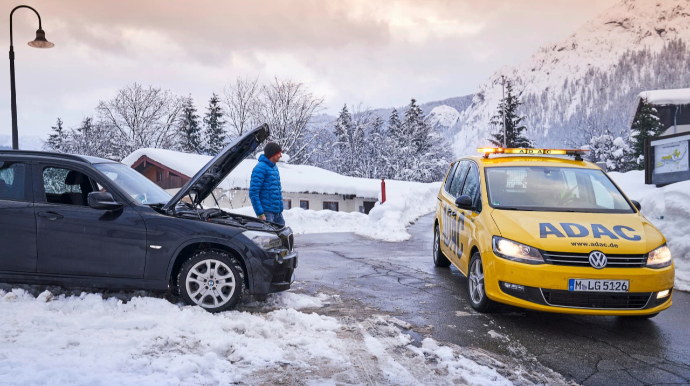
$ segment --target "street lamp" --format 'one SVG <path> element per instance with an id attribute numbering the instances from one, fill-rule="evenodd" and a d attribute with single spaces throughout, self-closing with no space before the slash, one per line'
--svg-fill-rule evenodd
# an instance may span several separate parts
<path id="1" fill-rule="evenodd" d="M 36 32 L 36 39 L 28 43 L 28 45 L 35 48 L 52 48 L 54 44 L 46 40 L 45 33 L 42 29 L 40 14 L 33 8 L 25 5 L 20 5 L 13 9 L 10 14 L 10 49 L 9 53 L 10 65 L 11 89 L 11 103 L 12 125 L 12 143 L 13 149 L 18 150 L 18 139 L 17 116 L 16 101 L 15 78 L 14 61 L 13 38 L 12 20 L 13 14 L 17 9 L 24 8 L 30 9 L 37 15 L 39 22 L 39 28 Z"/>

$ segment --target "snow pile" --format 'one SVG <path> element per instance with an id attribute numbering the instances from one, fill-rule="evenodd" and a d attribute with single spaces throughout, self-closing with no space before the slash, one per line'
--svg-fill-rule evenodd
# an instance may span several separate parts
<path id="1" fill-rule="evenodd" d="M 387 186 L 387 199 L 384 204 L 380 204 L 381 197 L 369 214 L 323 211 L 304 210 L 300 208 L 293 208 L 282 213 L 287 224 L 296 234 L 343 232 L 353 232 L 364 237 L 392 242 L 398 242 L 407 240 L 411 237 L 406 228 L 419 218 L 434 211 L 441 183 L 420 184 L 412 183 L 405 188 L 399 185 L 400 181 L 388 181 Z M 222 208 L 227 211 L 249 216 L 255 216 L 254 210 L 250 207 L 232 209 Z"/>
<path id="2" fill-rule="evenodd" d="M 211 314 L 198 307 L 174 305 L 163 299 L 148 297 L 134 297 L 125 302 L 116 298 L 105 299 L 99 294 L 53 295 L 46 291 L 37 298 L 21 288 L 7 292 L 0 290 L 0 301 L 2 328 L 0 335 L 0 377 L 3 385 L 81 385 L 104 384 L 112 385 L 251 384 L 393 384 L 410 385 L 425 384 L 510 385 L 512 380 L 525 385 L 533 384 L 540 374 L 526 374 L 522 379 L 522 370 L 493 360 L 481 360 L 487 364 L 480 364 L 467 357 L 474 352 L 469 348 L 448 347 L 426 338 L 420 349 L 411 345 L 412 339 L 398 328 L 403 322 L 381 317 L 371 318 L 361 322 L 340 322 L 335 318 L 283 308 L 264 313 L 233 311 Z M 307 295 L 299 298 L 282 297 L 288 304 L 304 302 Z M 556 378 L 546 384 L 563 383 L 561 378 Z"/>
<path id="3" fill-rule="evenodd" d="M 349 232 L 354 232 L 361 228 L 363 224 L 367 222 L 367 215 L 357 212 L 336 212 L 328 210 L 317 211 L 298 208 L 293 208 L 283 212 L 283 216 L 287 225 L 292 229 L 294 234 L 326 233 Z M 229 212 L 255 217 L 254 211 L 252 207 L 245 207 L 241 208 L 222 208 Z"/>
<path id="4" fill-rule="evenodd" d="M 365 237 L 387 241 L 396 242 L 407 240 L 412 236 L 405 229 L 421 216 L 434 212 L 441 183 L 431 183 L 404 190 L 400 189 L 387 190 L 387 201 L 383 204 L 377 203 L 369 214 L 369 221 L 354 233 Z"/>
<path id="5" fill-rule="evenodd" d="M 644 171 L 633 171 L 625 173 L 617 173 L 613 172 L 609 174 L 629 198 L 639 201 L 642 207 L 642 213 L 666 237 L 668 245 L 672 253 L 676 270 L 675 288 L 684 291 L 690 291 L 690 240 L 688 236 L 690 232 L 690 181 L 685 181 L 657 188 L 653 185 L 644 185 Z"/>

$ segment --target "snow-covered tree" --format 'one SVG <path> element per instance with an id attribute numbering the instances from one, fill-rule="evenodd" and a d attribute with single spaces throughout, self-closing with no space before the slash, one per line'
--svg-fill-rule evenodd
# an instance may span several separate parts
<path id="1" fill-rule="evenodd" d="M 336 172 L 349 174 L 352 168 L 351 161 L 351 149 L 352 117 L 346 105 L 344 105 L 339 114 L 333 128 L 333 132 L 335 139 L 333 153 L 334 151 L 334 168 Z"/>
<path id="2" fill-rule="evenodd" d="M 57 118 L 56 125 L 51 127 L 51 133 L 48 138 L 44 145 L 44 149 L 47 150 L 57 152 L 65 152 L 68 140 L 68 135 L 67 131 L 63 127 L 63 122 L 61 118 Z"/>
<path id="3" fill-rule="evenodd" d="M 604 162 L 608 171 L 614 171 L 625 172 L 629 170 L 632 165 L 633 151 L 625 140 L 621 137 L 614 138 L 608 130 L 606 133 L 600 136 L 592 138 L 588 147 L 590 151 L 589 158 L 590 162 Z"/>
<path id="4" fill-rule="evenodd" d="M 525 136 L 527 129 L 523 124 L 524 117 L 519 115 L 517 110 L 522 104 L 519 98 L 514 91 L 512 81 L 506 81 L 506 97 L 500 100 L 497 113 L 490 119 L 490 124 L 498 128 L 497 132 L 491 134 L 490 142 L 497 147 L 503 147 L 505 135 L 505 147 L 510 148 L 529 148 L 533 147 L 532 141 Z M 505 134 L 504 131 L 504 124 L 505 126 Z"/>
<path id="5" fill-rule="evenodd" d="M 178 132 L 178 149 L 183 152 L 197 154 L 201 154 L 205 151 L 202 142 L 201 129 L 199 123 L 199 117 L 192 98 L 189 96 L 183 103 L 182 111 L 178 120 L 178 124 L 177 128 Z"/>
<path id="6" fill-rule="evenodd" d="M 243 78 L 237 78 L 234 83 L 226 87 L 224 93 L 224 102 L 226 106 L 225 111 L 228 123 L 228 130 L 231 138 L 241 137 L 245 132 L 254 128 L 263 122 L 258 122 L 258 100 L 261 89 L 257 79 Z"/>
<path id="7" fill-rule="evenodd" d="M 136 83 L 119 90 L 113 99 L 105 101 L 100 101 L 96 109 L 100 124 L 106 125 L 110 130 L 112 135 L 113 151 L 120 160 L 137 149 L 145 147 L 170 149 L 176 147 L 175 132 L 177 120 L 183 104 L 183 98 L 175 96 L 169 91 L 152 86 L 144 87 Z"/>
<path id="8" fill-rule="evenodd" d="M 113 153 L 114 146 L 113 145 L 112 132 L 108 126 L 98 122 L 94 121 L 92 117 L 85 117 L 76 129 L 71 129 L 64 151 L 70 153 L 118 160 L 118 156 Z"/>
<path id="9" fill-rule="evenodd" d="M 224 148 L 227 137 L 224 128 L 226 122 L 223 119 L 223 110 L 221 106 L 219 97 L 213 92 L 203 120 L 205 126 L 204 131 L 204 142 L 205 146 L 204 153 L 210 155 L 215 156 Z"/>
<path id="10" fill-rule="evenodd" d="M 631 130 L 631 145 L 636 169 L 644 169 L 644 165 L 643 161 L 644 155 L 644 146 L 646 138 L 655 138 L 661 136 L 663 129 L 657 111 L 649 102 L 646 97 L 642 102 L 641 108 L 635 117 Z"/>

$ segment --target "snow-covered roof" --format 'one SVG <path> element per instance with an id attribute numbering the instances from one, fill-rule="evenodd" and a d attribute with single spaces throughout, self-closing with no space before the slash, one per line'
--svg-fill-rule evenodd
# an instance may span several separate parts
<path id="1" fill-rule="evenodd" d="M 313 192 L 327 194 L 353 194 L 360 197 L 377 198 L 381 189 L 381 181 L 377 179 L 370 179 L 345 176 L 317 167 L 305 165 L 295 165 L 278 162 L 283 191 L 289 192 Z M 143 156 L 147 157 L 172 169 L 190 177 L 194 175 L 213 158 L 209 156 L 183 153 L 169 150 L 145 148 L 134 152 L 121 161 L 124 165 L 131 166 Z M 251 173 L 258 161 L 254 159 L 244 159 L 222 183 L 219 187 L 223 189 L 231 189 L 236 188 L 245 189 L 249 188 Z M 428 188 L 428 184 L 401 181 L 387 180 L 387 189 L 403 189 Z"/>
<path id="2" fill-rule="evenodd" d="M 690 88 L 685 89 L 676 89 L 658 90 L 644 91 L 639 94 L 639 98 L 642 100 L 647 99 L 650 104 L 657 105 L 681 105 L 690 104 Z"/>

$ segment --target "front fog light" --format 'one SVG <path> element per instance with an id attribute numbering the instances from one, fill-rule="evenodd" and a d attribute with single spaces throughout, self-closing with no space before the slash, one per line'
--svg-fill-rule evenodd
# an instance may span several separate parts
<path id="1" fill-rule="evenodd" d="M 261 248 L 266 250 L 271 249 L 279 248 L 282 246 L 282 242 L 280 238 L 276 235 L 271 233 L 255 231 L 246 231 L 242 233 L 245 236 L 258 246 Z"/>
<path id="2" fill-rule="evenodd" d="M 664 298 L 668 296 L 670 292 L 670 290 L 663 290 L 658 292 L 656 298 L 658 299 L 660 299 Z"/>
<path id="3" fill-rule="evenodd" d="M 650 252 L 649 252 L 646 266 L 650 268 L 663 268 L 671 265 L 672 259 L 671 252 L 665 243 L 664 245 L 661 246 Z"/>
<path id="4" fill-rule="evenodd" d="M 520 292 L 524 292 L 524 286 L 506 282 L 504 282 L 503 285 L 506 289 Z"/>

